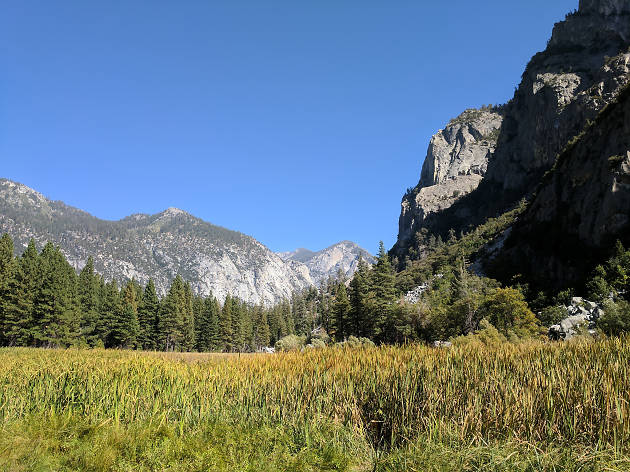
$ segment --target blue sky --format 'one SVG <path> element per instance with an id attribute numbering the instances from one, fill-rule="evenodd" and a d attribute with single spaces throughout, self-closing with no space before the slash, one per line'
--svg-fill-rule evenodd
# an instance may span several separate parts
<path id="1" fill-rule="evenodd" d="M 466 108 L 508 101 L 530 56 L 544 48 L 554 23 L 576 8 L 579 0 L 400 1 L 190 0 L 63 1 L 0 0 L 0 176 L 23 182 L 50 197 L 81 208 L 103 219 L 118 219 L 135 212 L 155 213 L 174 205 L 215 224 L 248 233 L 276 251 L 305 247 L 316 250 L 347 238 L 374 252 L 381 238 L 389 248 L 395 241 L 401 196 L 417 183 L 430 136 Z"/>

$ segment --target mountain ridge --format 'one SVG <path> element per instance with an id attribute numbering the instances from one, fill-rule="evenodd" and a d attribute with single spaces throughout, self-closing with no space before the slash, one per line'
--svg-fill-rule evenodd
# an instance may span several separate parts
<path id="1" fill-rule="evenodd" d="M 348 240 L 343 240 L 319 251 L 313 251 L 303 248 L 299 248 L 294 251 L 282 252 L 277 254 L 286 261 L 292 260 L 302 263 L 308 267 L 314 282 L 318 285 L 325 281 L 330 277 L 336 276 L 339 271 L 347 278 L 351 278 L 358 268 L 359 259 L 360 257 L 369 264 L 373 264 L 376 261 L 370 253 L 353 242 Z"/>
<path id="2" fill-rule="evenodd" d="M 2 178 L 0 182 L 0 232 L 9 233 L 16 243 L 16 252 L 24 248 L 32 237 L 40 248 L 49 240 L 59 246 L 75 269 L 80 270 L 89 256 L 93 256 L 96 270 L 108 279 L 124 280 L 134 278 L 143 284 L 153 277 L 158 292 L 164 295 L 171 280 L 179 273 L 190 281 L 194 292 L 203 295 L 213 294 L 221 301 L 228 293 L 251 303 L 273 304 L 290 297 L 293 291 L 316 285 L 307 266 L 295 260 L 284 260 L 251 236 L 209 223 L 179 208 L 170 207 L 156 214 L 135 213 L 118 220 L 105 220 L 58 200 L 49 199 L 39 192 L 23 184 Z"/>

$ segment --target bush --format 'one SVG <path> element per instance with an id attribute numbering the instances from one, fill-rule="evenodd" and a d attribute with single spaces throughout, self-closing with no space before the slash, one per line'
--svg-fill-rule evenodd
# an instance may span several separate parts
<path id="1" fill-rule="evenodd" d="M 324 348 L 326 347 L 326 343 L 320 339 L 314 338 L 316 339 L 312 339 L 311 343 L 306 345 L 306 348 L 313 349 L 317 349 Z"/>
<path id="2" fill-rule="evenodd" d="M 324 328 L 320 326 L 320 327 L 313 329 L 307 341 L 311 344 L 315 344 L 315 341 L 320 341 L 325 345 L 330 343 L 330 337 Z"/>
<path id="3" fill-rule="evenodd" d="M 306 341 L 306 336 L 287 335 L 276 342 L 275 347 L 276 351 L 291 351 L 300 350 L 305 347 Z"/>
<path id="4" fill-rule="evenodd" d="M 564 307 L 556 305 L 557 306 L 550 306 L 546 307 L 539 313 L 538 318 L 542 325 L 548 327 L 557 324 L 568 316 L 567 310 Z"/>
<path id="5" fill-rule="evenodd" d="M 340 346 L 353 348 L 368 347 L 373 347 L 375 346 L 374 342 L 369 339 L 364 337 L 358 338 L 354 336 L 350 336 L 347 340 L 338 343 L 335 345 Z"/>
<path id="6" fill-rule="evenodd" d="M 492 346 L 507 342 L 507 338 L 501 333 L 487 320 L 483 319 L 479 324 L 480 329 L 473 333 L 463 336 L 453 337 L 451 341 L 454 345 L 463 346 L 474 344 L 483 344 L 487 346 Z"/>
<path id="7" fill-rule="evenodd" d="M 529 308 L 521 292 L 512 288 L 500 288 L 495 290 L 484 302 L 481 309 L 482 315 L 506 337 L 512 332 L 517 338 L 524 338 L 534 336 L 540 332 L 540 328 L 537 320 L 534 314 Z"/>
<path id="8" fill-rule="evenodd" d="M 616 303 L 611 300 L 606 300 L 603 305 L 604 315 L 598 320 L 597 325 L 600 330 L 605 334 L 611 336 L 616 336 L 626 332 L 630 331 L 630 303 L 624 300 L 618 300 Z"/>

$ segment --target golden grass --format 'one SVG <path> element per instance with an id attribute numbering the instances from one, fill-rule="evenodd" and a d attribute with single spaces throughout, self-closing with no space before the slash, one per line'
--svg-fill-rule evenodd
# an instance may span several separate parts
<path id="1" fill-rule="evenodd" d="M 331 421 L 370 439 L 375 446 L 395 444 L 423 436 L 439 440 L 447 437 L 478 441 L 502 439 L 550 444 L 569 442 L 594 447 L 624 447 L 630 434 L 630 344 L 627 339 L 606 339 L 596 342 L 506 344 L 494 347 L 471 346 L 443 349 L 416 346 L 349 349 L 335 348 L 269 355 L 228 355 L 86 350 L 41 350 L 22 348 L 0 350 L 0 421 L 7 423 L 35 414 L 74 414 L 93 422 L 135 423 L 176 426 L 181 430 L 212 422 L 239 424 L 278 424 L 303 430 Z"/>

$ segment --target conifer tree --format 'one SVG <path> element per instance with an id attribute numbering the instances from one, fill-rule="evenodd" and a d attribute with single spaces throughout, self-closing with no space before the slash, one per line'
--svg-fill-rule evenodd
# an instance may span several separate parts
<path id="1" fill-rule="evenodd" d="M 359 259 L 357 269 L 350 283 L 350 290 L 349 299 L 351 307 L 350 316 L 350 322 L 352 334 L 356 336 L 368 337 L 369 333 L 367 327 L 368 325 L 367 300 L 369 289 L 369 269 L 366 263 L 360 255 Z"/>
<path id="2" fill-rule="evenodd" d="M 206 350 L 211 351 L 217 351 L 221 349 L 221 341 L 219 323 L 220 306 L 215 297 L 211 296 L 204 300 L 205 336 L 207 340 L 207 345 Z"/>
<path id="3" fill-rule="evenodd" d="M 229 294 L 227 294 L 225 299 L 219 320 L 220 346 L 220 350 L 226 352 L 231 352 L 234 346 L 233 343 L 233 335 L 232 312 L 232 300 Z"/>
<path id="4" fill-rule="evenodd" d="M 470 284 L 471 278 L 467 268 L 467 262 L 462 254 L 458 262 L 458 265 L 455 271 L 452 287 L 453 298 L 450 311 L 454 315 L 453 318 L 457 318 L 463 328 L 463 333 L 467 334 L 476 330 L 478 325 L 479 320 L 477 314 L 480 303 L 480 297 L 475 294 Z"/>
<path id="5" fill-rule="evenodd" d="M 133 305 L 128 299 L 123 299 L 122 306 L 114 322 L 110 335 L 111 343 L 112 347 L 124 348 L 128 349 L 137 347 L 137 337 L 139 329 L 137 315 Z"/>
<path id="6" fill-rule="evenodd" d="M 184 282 L 180 275 L 177 275 L 172 284 L 167 295 L 162 301 L 160 308 L 160 315 L 158 327 L 161 348 L 167 351 L 181 350 L 182 344 L 184 337 L 184 305 L 185 293 Z"/>
<path id="7" fill-rule="evenodd" d="M 200 296 L 194 296 L 192 306 L 194 318 L 195 338 L 195 349 L 199 352 L 209 351 L 209 341 L 207 337 L 208 329 L 206 325 L 207 321 L 205 317 L 205 307 L 203 298 Z"/>
<path id="8" fill-rule="evenodd" d="M 35 297 L 33 312 L 36 328 L 33 333 L 37 345 L 49 347 L 68 346 L 76 343 L 80 336 L 80 316 L 78 303 L 77 282 L 76 272 L 67 262 L 62 253 L 49 242 L 44 248 L 40 256 L 41 265 L 39 290 Z"/>
<path id="9" fill-rule="evenodd" d="M 347 295 L 346 287 L 344 283 L 339 283 L 339 287 L 337 291 L 333 308 L 334 320 L 334 329 L 333 334 L 335 338 L 340 341 L 352 334 L 350 331 L 350 313 L 351 307 Z"/>
<path id="10" fill-rule="evenodd" d="M 313 327 L 308 315 L 306 304 L 303 296 L 297 294 L 293 296 L 292 305 L 293 307 L 292 312 L 292 316 L 295 321 L 295 332 L 302 335 L 310 333 Z"/>
<path id="11" fill-rule="evenodd" d="M 153 280 L 149 279 L 142 295 L 142 301 L 138 310 L 138 344 L 142 349 L 149 350 L 157 349 L 157 336 L 159 313 L 159 301 Z"/>
<path id="12" fill-rule="evenodd" d="M 373 268 L 371 275 L 371 291 L 373 295 L 373 301 L 371 304 L 369 320 L 368 324 L 369 328 L 369 334 L 376 340 L 382 342 L 386 341 L 387 335 L 387 323 L 390 317 L 394 303 L 396 299 L 395 279 L 395 275 L 382 241 L 380 241 L 376 264 Z"/>
<path id="13" fill-rule="evenodd" d="M 116 281 L 112 280 L 102 286 L 102 302 L 100 308 L 100 317 L 96 324 L 95 334 L 102 343 L 104 347 L 115 347 L 115 341 L 112 335 L 117 320 L 121 317 L 122 305 L 120 295 Z"/>
<path id="14" fill-rule="evenodd" d="M 231 308 L 232 330 L 232 350 L 239 352 L 243 351 L 244 339 L 244 331 L 243 327 L 244 319 L 243 307 L 240 302 L 240 301 L 235 298 L 231 297 Z"/>
<path id="15" fill-rule="evenodd" d="M 182 349 L 186 351 L 190 351 L 194 349 L 195 345 L 195 327 L 194 323 L 193 300 L 192 290 L 189 283 L 184 283 L 183 297 L 181 301 L 182 309 L 182 319 L 183 323 L 182 328 Z"/>
<path id="16" fill-rule="evenodd" d="M 99 296 L 99 279 L 94 270 L 94 264 L 93 259 L 90 255 L 86 264 L 79 275 L 78 284 L 79 303 L 82 315 L 81 320 L 81 332 L 82 336 L 89 346 L 95 346 L 99 339 L 96 333 L 96 326 L 99 316 L 98 308 Z"/>
<path id="17" fill-rule="evenodd" d="M 120 309 L 114 311 L 114 315 L 110 337 L 110 342 L 113 347 L 128 348 L 135 348 L 137 344 L 137 339 L 139 328 L 137 313 L 140 300 L 139 292 L 140 288 L 134 280 L 127 282 L 122 290 L 121 297 L 121 304 Z"/>
<path id="18" fill-rule="evenodd" d="M 15 269 L 14 252 L 14 246 L 12 238 L 6 233 L 0 238 L 0 327 L 4 326 L 5 316 L 4 306 L 7 302 L 7 297 L 8 283 L 12 276 Z M 7 345 L 7 340 L 3 335 L 3 331 L 0 329 L 0 345 Z"/>
<path id="19" fill-rule="evenodd" d="M 38 254 L 33 239 L 18 261 L 14 264 L 14 268 L 6 286 L 6 294 L 3 308 L 4 314 L 4 322 L 0 329 L 4 333 L 5 343 L 9 346 L 28 346 L 32 344 L 32 332 L 34 327 L 33 310 L 38 278 Z"/>
<path id="20" fill-rule="evenodd" d="M 270 334 L 269 325 L 267 317 L 267 312 L 263 307 L 259 306 L 256 307 L 256 311 L 254 327 L 254 344 L 257 349 L 267 346 L 269 346 L 270 340 Z"/>

